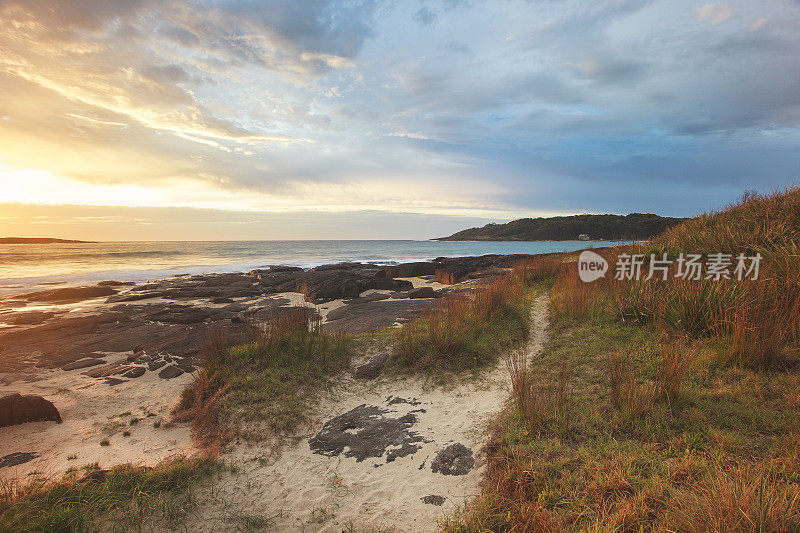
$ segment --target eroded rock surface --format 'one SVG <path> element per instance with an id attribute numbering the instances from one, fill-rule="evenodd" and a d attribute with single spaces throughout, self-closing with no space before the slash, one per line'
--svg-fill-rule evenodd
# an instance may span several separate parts
<path id="1" fill-rule="evenodd" d="M 474 467 L 474 459 L 471 449 L 459 443 L 455 443 L 448 446 L 437 453 L 431 464 L 432 471 L 436 473 L 440 473 L 444 475 L 465 475 Z"/>
<path id="2" fill-rule="evenodd" d="M 326 422 L 318 434 L 308 441 L 312 451 L 321 455 L 353 457 L 359 462 L 369 458 L 386 457 L 387 462 L 412 454 L 421 448 L 417 443 L 426 442 L 423 437 L 410 429 L 417 421 L 416 415 L 411 413 L 395 418 L 387 416 L 388 410 L 380 407 L 363 404 Z"/>

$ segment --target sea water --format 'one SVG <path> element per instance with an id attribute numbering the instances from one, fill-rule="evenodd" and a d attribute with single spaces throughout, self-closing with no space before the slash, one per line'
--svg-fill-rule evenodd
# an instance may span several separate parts
<path id="1" fill-rule="evenodd" d="M 616 242 L 548 241 L 523 242 L 507 241 L 502 242 L 406 240 L 301 240 L 297 241 L 177 241 L 33 244 L 0 244 L 0 295 L 42 285 L 58 285 L 95 282 L 104 280 L 139 281 L 175 275 L 245 271 L 255 268 L 279 264 L 308 268 L 322 264 L 351 261 L 383 265 L 414 261 L 424 261 L 439 257 L 474 256 L 488 254 L 532 254 L 567 251 L 620 244 Z"/>

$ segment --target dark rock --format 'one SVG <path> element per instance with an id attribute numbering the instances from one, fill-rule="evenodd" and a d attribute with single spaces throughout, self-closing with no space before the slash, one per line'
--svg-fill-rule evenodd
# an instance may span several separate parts
<path id="1" fill-rule="evenodd" d="M 335 270 L 357 270 L 375 268 L 371 265 L 355 262 L 341 262 L 339 263 L 320 265 L 313 268 L 312 271 L 317 272 L 321 272 Z"/>
<path id="2" fill-rule="evenodd" d="M 437 266 L 433 263 L 427 262 L 413 262 L 411 263 L 405 263 L 394 266 L 386 267 L 385 270 L 387 278 L 406 277 L 415 277 L 425 275 L 433 275 Z"/>
<path id="3" fill-rule="evenodd" d="M 0 457 L 0 468 L 15 466 L 26 463 L 40 456 L 34 452 L 15 452 L 10 454 Z"/>
<path id="4" fill-rule="evenodd" d="M 102 359 L 94 358 L 87 358 L 83 359 L 80 359 L 71 363 L 69 363 L 61 367 L 63 370 L 68 371 L 86 368 L 106 363 L 106 361 Z"/>
<path id="5" fill-rule="evenodd" d="M 123 362 L 116 362 L 94 368 L 83 374 L 93 378 L 101 378 L 123 373 L 131 368 L 129 365 L 123 364 Z"/>
<path id="6" fill-rule="evenodd" d="M 106 303 L 108 303 L 138 301 L 147 299 L 160 298 L 168 296 L 168 291 L 163 290 L 159 291 L 152 291 L 137 293 L 133 293 L 131 292 L 124 294 L 112 296 L 106 299 Z"/>
<path id="7" fill-rule="evenodd" d="M 166 365 L 166 361 L 162 359 L 160 360 L 156 360 L 149 363 L 148 364 L 148 368 L 151 372 L 157 370 L 165 365 Z"/>
<path id="8" fill-rule="evenodd" d="M 431 300 L 420 299 L 410 300 L 406 299 L 402 300 L 389 299 L 380 301 L 364 303 L 354 303 L 331 311 L 327 316 L 327 320 L 322 329 L 327 331 L 357 333 L 373 332 L 391 326 L 396 322 L 421 316 L 432 304 Z"/>
<path id="9" fill-rule="evenodd" d="M 388 396 L 385 402 L 389 405 L 406 404 L 414 406 L 420 405 L 422 403 L 416 398 L 408 399 L 400 397 L 392 396 Z"/>
<path id="10" fill-rule="evenodd" d="M 354 304 L 365 303 L 384 300 L 392 297 L 388 294 L 382 293 L 373 293 L 364 296 L 360 296 L 357 298 L 347 301 L 348 305 Z"/>
<path id="11" fill-rule="evenodd" d="M 387 353 L 383 353 L 372 356 L 368 362 L 356 368 L 355 375 L 357 378 L 368 379 L 374 379 L 378 377 L 382 371 L 390 355 Z"/>
<path id="12" fill-rule="evenodd" d="M 171 379 L 180 376 L 185 372 L 175 365 L 169 365 L 164 368 L 159 372 L 158 377 L 164 379 Z"/>
<path id="13" fill-rule="evenodd" d="M 92 286 L 90 287 L 76 287 L 56 289 L 25 294 L 23 297 L 29 301 L 78 301 L 112 295 L 118 292 L 110 287 Z"/>
<path id="14" fill-rule="evenodd" d="M 421 501 L 426 504 L 429 504 L 438 506 L 442 506 L 446 498 L 440 495 L 429 495 L 421 498 Z"/>
<path id="15" fill-rule="evenodd" d="M 118 385 L 127 381 L 119 378 L 111 377 L 106 377 L 105 379 L 105 383 L 110 386 L 114 386 Z"/>
<path id="16" fill-rule="evenodd" d="M 278 265 L 263 269 L 257 269 L 250 271 L 249 275 L 257 279 L 261 279 L 261 276 L 269 276 L 281 273 L 300 273 L 305 272 L 303 268 L 291 266 L 283 265 Z"/>
<path id="17" fill-rule="evenodd" d="M 61 417 L 58 411 L 52 403 L 37 395 L 22 395 L 17 393 L 13 393 L 0 398 L 0 427 L 15 425 L 28 422 L 43 421 L 52 421 L 61 422 Z"/>
<path id="18" fill-rule="evenodd" d="M 135 366 L 126 372 L 122 374 L 122 377 L 127 378 L 137 378 L 143 375 L 146 371 L 145 367 L 141 366 Z"/>
<path id="19" fill-rule="evenodd" d="M 420 287 L 409 292 L 409 298 L 413 299 L 418 298 L 435 298 L 436 296 L 435 290 L 431 287 Z"/>
<path id="20" fill-rule="evenodd" d="M 126 282 L 119 281 L 110 280 L 106 281 L 101 281 L 96 285 L 102 287 L 108 286 L 112 287 L 117 286 L 126 286 L 135 285 L 135 283 L 131 281 L 124 281 Z"/>
<path id="21" fill-rule="evenodd" d="M 199 323 L 211 318 L 211 313 L 206 310 L 192 306 L 178 305 L 171 304 L 164 308 L 148 315 L 147 318 L 152 321 L 175 324 L 188 324 Z"/>
<path id="22" fill-rule="evenodd" d="M 230 303 L 234 303 L 234 300 L 228 297 L 219 297 L 219 296 L 211 299 L 211 303 L 216 304 Z"/>
<path id="23" fill-rule="evenodd" d="M 180 364 L 178 365 L 180 369 L 187 373 L 191 373 L 195 371 L 195 367 L 193 365 L 189 364 Z"/>
<path id="24" fill-rule="evenodd" d="M 37 325 L 55 316 L 55 312 L 37 311 L 30 311 L 26 312 L 14 313 L 7 317 L 4 316 L 0 321 L 13 325 Z"/>
<path id="25" fill-rule="evenodd" d="M 361 293 L 369 289 L 402 290 L 413 288 L 412 284 L 406 280 L 381 279 L 374 276 L 374 269 L 364 269 L 353 266 L 331 265 L 324 268 L 306 272 L 281 273 L 268 276 L 261 274 L 260 282 L 268 293 L 293 292 L 302 292 L 308 301 L 323 302 L 341 298 L 353 299 L 358 297 Z"/>
<path id="26" fill-rule="evenodd" d="M 474 461 L 472 451 L 461 443 L 456 443 L 450 445 L 438 452 L 431 464 L 432 471 L 435 473 L 440 473 L 444 475 L 465 475 L 474 467 Z"/>
<path id="27" fill-rule="evenodd" d="M 346 457 L 354 457 L 359 462 L 370 457 L 382 457 L 388 450 L 387 461 L 400 457 L 416 452 L 421 446 L 414 443 L 425 442 L 424 438 L 409 429 L 418 421 L 415 414 L 407 414 L 398 418 L 385 417 L 386 410 L 379 407 L 363 404 L 326 422 L 316 436 L 309 440 L 309 446 L 314 453 L 333 457 L 343 453 Z"/>

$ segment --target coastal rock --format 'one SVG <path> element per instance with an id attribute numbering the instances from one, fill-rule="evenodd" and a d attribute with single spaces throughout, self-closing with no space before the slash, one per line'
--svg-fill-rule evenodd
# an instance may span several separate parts
<path id="1" fill-rule="evenodd" d="M 435 290 L 431 287 L 420 287 L 409 292 L 409 298 L 413 299 L 420 298 L 435 298 L 436 294 Z"/>
<path id="2" fill-rule="evenodd" d="M 390 355 L 387 353 L 383 353 L 372 356 L 368 362 L 356 368 L 355 375 L 357 378 L 366 379 L 374 379 L 378 377 L 382 371 Z"/>
<path id="3" fill-rule="evenodd" d="M 318 434 L 308 441 L 310 448 L 315 453 L 332 457 L 342 454 L 346 457 L 354 457 L 358 463 L 368 458 L 377 458 L 387 454 L 387 462 L 414 453 L 422 447 L 414 443 L 425 442 L 424 438 L 409 429 L 418 421 L 413 412 L 397 418 L 385 417 L 386 410 L 379 407 L 363 404 L 326 422 Z"/>
<path id="4" fill-rule="evenodd" d="M 450 445 L 438 452 L 431 464 L 432 471 L 435 473 L 440 473 L 444 475 L 465 475 L 474 467 L 474 461 L 472 451 L 461 443 L 455 443 Z"/>
<path id="5" fill-rule="evenodd" d="M 143 375 L 146 371 L 145 367 L 139 366 L 135 366 L 121 375 L 124 378 L 137 378 Z"/>
<path id="6" fill-rule="evenodd" d="M 126 282 L 120 281 L 108 280 L 106 281 L 102 281 L 97 284 L 97 286 L 102 287 L 130 286 L 135 285 L 135 283 L 131 281 L 124 281 Z"/>
<path id="7" fill-rule="evenodd" d="M 405 263 L 394 266 L 385 267 L 385 277 L 389 278 L 404 277 L 416 277 L 426 275 L 433 275 L 437 266 L 430 262 L 414 262 L 410 263 Z"/>
<path id="8" fill-rule="evenodd" d="M 162 379 L 171 379 L 180 376 L 185 372 L 175 365 L 170 365 L 165 367 L 158 373 L 158 377 Z"/>
<path id="9" fill-rule="evenodd" d="M 116 362 L 91 369 L 83 374 L 93 378 L 101 378 L 123 373 L 131 367 L 120 362 Z"/>
<path id="10" fill-rule="evenodd" d="M 118 291 L 106 286 L 91 286 L 89 287 L 75 287 L 55 289 L 46 291 L 41 291 L 25 294 L 23 297 L 28 301 L 77 301 L 113 295 Z"/>
<path id="11" fill-rule="evenodd" d="M 18 393 L 14 393 L 0 397 L 0 427 L 15 425 L 28 422 L 43 421 L 52 421 L 61 422 L 62 420 L 58 411 L 51 402 L 38 395 L 22 395 Z"/>
<path id="12" fill-rule="evenodd" d="M 354 303 L 334 310 L 328 313 L 326 323 L 322 325 L 324 330 L 334 332 L 362 333 L 376 331 L 404 320 L 416 318 L 422 315 L 432 304 L 431 300 L 419 299 L 411 300 L 407 299 L 397 300 L 393 298 L 380 301 L 361 303 Z"/>
<path id="13" fill-rule="evenodd" d="M 162 359 L 158 360 L 156 360 L 148 363 L 148 370 L 153 371 L 157 370 L 165 365 L 166 365 L 166 361 Z"/>
<path id="14" fill-rule="evenodd" d="M 56 315 L 54 312 L 42 311 L 29 311 L 27 312 L 20 312 L 7 317 L 4 316 L 0 321 L 4 322 L 11 325 L 38 325 Z"/>
<path id="15" fill-rule="evenodd" d="M 429 504 L 437 506 L 442 506 L 446 498 L 440 495 L 429 495 L 421 498 L 421 501 L 426 504 Z"/>
<path id="16" fill-rule="evenodd" d="M 106 361 L 102 359 L 96 358 L 87 358 L 83 359 L 80 359 L 71 363 L 62 366 L 61 368 L 66 371 L 69 371 L 86 368 L 106 363 Z"/>

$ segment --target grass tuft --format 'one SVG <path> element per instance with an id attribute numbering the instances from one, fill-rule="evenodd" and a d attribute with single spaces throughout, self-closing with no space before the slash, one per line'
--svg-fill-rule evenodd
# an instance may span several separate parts
<path id="1" fill-rule="evenodd" d="M 82 477 L 76 469 L 56 481 L 33 478 L 25 483 L 6 481 L 0 487 L 0 533 L 20 533 L 47 531 L 84 531 L 141 529 L 143 523 L 157 523 L 161 527 L 176 528 L 186 516 L 193 504 L 192 489 L 194 485 L 218 470 L 218 464 L 210 459 L 180 459 L 163 463 L 153 468 L 137 467 L 130 465 L 121 465 L 105 471 L 90 467 Z"/>
<path id="2" fill-rule="evenodd" d="M 210 446 L 223 442 L 235 433 L 242 436 L 241 425 L 253 422 L 266 425 L 269 432 L 288 431 L 307 418 L 315 389 L 327 382 L 331 377 L 348 366 L 351 355 L 352 341 L 347 335 L 323 332 L 313 308 L 279 308 L 265 324 L 250 324 L 248 343 L 233 344 L 222 329 L 211 329 L 203 344 L 204 366 L 192 383 L 183 393 L 174 413 L 178 420 L 191 420 L 196 434 L 200 441 Z"/>

